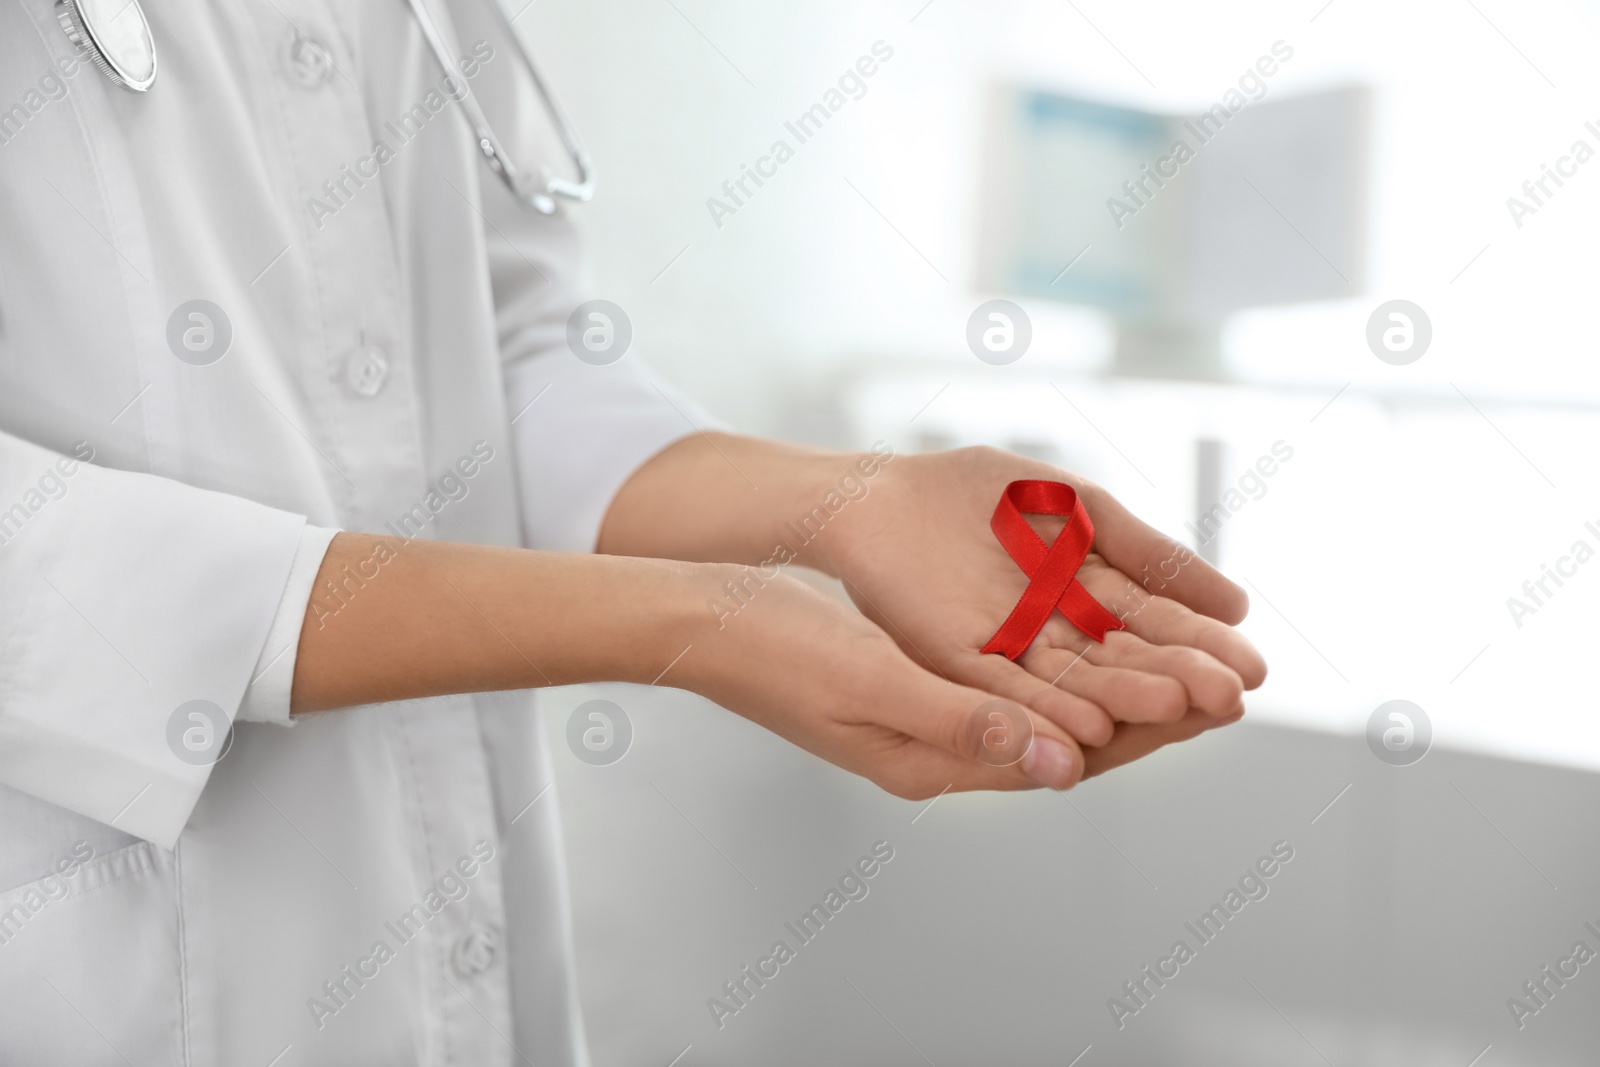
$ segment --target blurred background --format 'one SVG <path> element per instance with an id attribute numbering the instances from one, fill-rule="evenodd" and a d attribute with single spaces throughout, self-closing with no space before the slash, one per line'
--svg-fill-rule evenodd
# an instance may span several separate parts
<path id="1" fill-rule="evenodd" d="M 608 685 L 548 694 L 569 835 L 581 976 L 597 1064 L 859 1063 L 1490 1065 L 1593 1064 L 1600 1035 L 1600 966 L 1584 967 L 1520 1025 L 1507 1001 L 1583 941 L 1600 952 L 1599 755 L 1592 664 L 1600 564 L 1577 563 L 1576 541 L 1600 551 L 1593 457 L 1600 424 L 1593 245 L 1600 202 L 1600 5 L 1499 0 L 1109 3 L 1104 0 L 868 0 L 748 5 L 702 0 L 538 1 L 516 17 L 597 164 L 602 186 L 586 217 L 598 294 L 628 311 L 636 354 L 735 429 L 846 448 L 887 440 L 900 453 L 988 442 L 1090 475 L 1251 590 L 1249 633 L 1273 668 L 1243 723 L 1061 795 L 943 797 L 931 807 L 894 800 L 691 695 Z M 879 840 L 896 851 L 870 888 L 720 1029 L 706 1006 Z M 1109 1004 L 1280 840 L 1295 849 L 1270 888 L 1119 1029 Z M 595 697 L 624 707 L 635 731 L 627 758 L 603 767 L 567 757 L 567 716 Z M 1410 701 L 1411 753 L 1368 742 L 1369 720 L 1388 700 Z M 996 324 L 1028 342 L 998 351 L 968 341 Z"/>

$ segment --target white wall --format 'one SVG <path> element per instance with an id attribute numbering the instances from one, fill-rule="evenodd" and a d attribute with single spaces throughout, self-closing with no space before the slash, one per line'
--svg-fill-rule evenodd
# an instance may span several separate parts
<path id="1" fill-rule="evenodd" d="M 1178 536 L 1194 487 L 1180 476 L 1147 482 L 1116 458 L 1099 468 L 1103 429 L 1145 470 L 1189 464 L 1196 424 L 1217 423 L 1220 402 L 1194 393 L 1197 416 L 1131 420 L 1098 403 L 1089 375 L 1104 363 L 1113 335 L 1095 313 L 1024 300 L 1037 325 L 1034 349 L 1012 368 L 981 367 L 964 346 L 977 238 L 978 94 L 993 79 L 1021 79 L 1169 112 L 1208 106 L 1280 38 L 1295 51 L 1269 85 L 1273 95 L 1355 80 L 1374 87 L 1369 292 L 1353 300 L 1246 312 L 1227 326 L 1225 346 L 1243 382 L 1291 385 L 1233 402 L 1252 429 L 1228 464 L 1246 463 L 1277 437 L 1301 449 L 1296 474 L 1233 526 L 1226 565 L 1283 609 L 1258 604 L 1248 630 L 1279 666 L 1258 702 L 1293 722 L 1353 732 L 1376 703 L 1402 694 L 1441 711 L 1441 736 L 1455 745 L 1600 768 L 1600 727 L 1581 714 L 1585 679 L 1562 666 L 1583 653 L 1586 618 L 1600 606 L 1600 589 L 1578 581 L 1529 629 L 1512 626 L 1505 601 L 1571 545 L 1600 508 L 1588 471 L 1600 424 L 1570 406 L 1600 410 L 1600 379 L 1591 309 L 1600 284 L 1600 155 L 1518 228 L 1505 202 L 1581 136 L 1600 154 L 1600 80 L 1591 58 L 1600 36 L 1593 6 L 1431 3 L 1399 7 L 1363 0 L 1298 5 L 1062 2 L 729 5 L 700 0 L 628 0 L 583 6 L 541 0 L 523 19 L 600 167 L 602 190 L 587 215 L 600 288 L 634 315 L 639 352 L 731 423 L 747 430 L 855 445 L 868 429 L 908 448 L 940 418 L 1000 444 L 1021 410 L 1058 401 L 1043 379 L 1059 377 L 1100 429 L 1063 407 L 1050 437 L 1062 461 L 1105 481 L 1142 513 Z M 705 205 L 878 39 L 895 49 L 861 100 L 846 107 L 719 230 Z M 1397 296 L 1420 303 L 1433 319 L 1434 345 L 1420 362 L 1397 368 L 1374 359 L 1363 338 L 1373 307 Z M 842 418 L 844 375 L 886 377 L 890 383 L 878 419 Z M 987 384 L 949 389 L 914 431 L 904 423 L 945 382 L 966 376 Z M 1307 414 L 1347 385 L 1342 402 L 1313 424 Z M 1500 709 L 1521 696 L 1538 708 L 1513 718 Z M 1485 647 L 1464 685 L 1455 676 Z"/>
<path id="2" fill-rule="evenodd" d="M 1520 231 L 1512 225 L 1504 201 L 1569 147 L 1595 109 L 1597 22 L 1591 4 L 1432 3 L 1399 6 L 1368 0 L 1284 4 L 1081 3 L 1023 0 L 978 5 L 955 0 L 745 5 L 679 0 L 614 0 L 601 4 L 540 0 L 520 19 L 600 167 L 601 190 L 588 215 L 600 285 L 634 315 L 642 353 L 724 416 L 752 430 L 791 426 L 780 414 L 793 385 L 819 389 L 835 367 L 878 356 L 967 360 L 961 329 L 977 298 L 971 291 L 978 167 L 977 92 L 993 78 L 1034 80 L 1140 106 L 1180 110 L 1209 104 L 1278 38 L 1296 49 L 1272 87 L 1274 94 L 1358 79 L 1378 89 L 1370 275 L 1373 295 L 1403 295 L 1424 305 L 1435 319 L 1441 356 L 1410 369 L 1409 379 L 1453 380 L 1485 390 L 1600 394 L 1584 307 L 1600 276 L 1583 236 L 1600 220 L 1600 160 L 1585 169 Z M 1388 371 L 1351 348 L 1373 300 L 1252 315 L 1230 335 L 1235 357 L 1254 374 L 1344 381 Z M 896 49 L 862 100 L 847 107 L 720 230 L 704 204 L 879 38 Z M 1081 314 L 1042 307 L 1038 359 L 1090 364 L 1104 355 L 1105 338 Z M 905 236 L 898 236 L 846 182 L 852 182 Z M 1451 280 L 1486 244 L 1489 250 L 1452 285 Z M 651 279 L 687 245 L 682 258 L 657 281 Z"/>
<path id="3" fill-rule="evenodd" d="M 999 1046 L 994 1062 L 1094 1063 L 1458 1064 L 1493 1043 L 1487 1065 L 1580 1062 L 1595 1038 L 1595 990 L 1579 986 L 1522 1033 L 1508 1023 L 1503 1000 L 1574 939 L 1600 884 L 1576 820 L 1593 810 L 1593 775 L 1460 754 L 1463 747 L 1559 761 L 1575 739 L 1599 753 L 1585 649 L 1598 592 L 1576 582 L 1537 630 L 1511 631 L 1500 602 L 1600 506 L 1592 480 L 1593 426 L 1500 400 L 1600 402 L 1591 310 L 1599 287 L 1600 158 L 1517 229 L 1504 202 L 1564 151 L 1600 113 L 1594 4 L 1445 0 L 1195 4 L 1098 0 L 722 2 L 707 0 L 538 0 L 520 19 L 600 169 L 600 193 L 587 215 L 601 292 L 630 311 L 641 354 L 725 419 L 746 430 L 842 441 L 862 427 L 835 419 L 841 375 L 903 361 L 924 385 L 977 373 L 962 334 L 973 305 L 979 90 L 993 78 L 1023 78 L 1166 112 L 1208 105 L 1280 37 L 1296 49 L 1272 92 L 1360 81 L 1377 90 L 1368 295 L 1343 303 L 1255 312 L 1230 324 L 1227 352 L 1246 381 L 1296 384 L 1253 408 L 1252 434 L 1293 418 L 1299 466 L 1229 529 L 1235 557 L 1288 614 L 1258 607 L 1249 625 L 1276 668 L 1256 707 L 1351 734 L 1381 697 L 1414 696 L 1438 712 L 1441 750 L 1413 769 L 1378 765 L 1361 741 L 1250 727 L 1160 757 L 1073 796 L 1095 827 L 1056 797 L 949 799 L 913 828 L 903 806 L 689 696 L 617 692 L 638 722 L 636 748 L 615 768 L 592 769 L 559 751 L 560 725 L 584 693 L 550 694 L 572 849 L 584 981 L 601 1064 L 666 1062 L 693 1043 L 683 1063 L 924 1062 L 844 980 L 854 981 L 942 1067 Z M 1305 842 L 1304 881 L 1263 906 L 1263 926 L 1216 953 L 1128 1042 L 1105 1024 L 1102 995 L 1231 869 L 1277 835 Z M 906 860 L 860 909 L 856 933 L 810 955 L 728 1035 L 708 1027 L 702 1001 L 847 860 L 880 835 L 905 843 Z M 719 229 L 705 204 L 879 38 L 896 50 L 869 88 Z M 1110 334 L 1093 313 L 1029 303 L 1037 337 L 1024 369 L 1081 381 L 1106 359 Z M 1409 368 L 1378 363 L 1361 340 L 1371 307 L 1394 296 L 1422 303 L 1435 323 L 1434 350 Z M 1061 448 L 1163 517 L 1180 496 L 1147 496 L 1089 430 L 1066 421 Z M 1191 446 L 1169 422 L 1141 428 L 1134 454 L 1175 471 Z M 756 891 L 709 849 L 700 829 L 755 877 Z M 1157 872 L 1157 891 L 1129 872 L 1116 846 Z M 1305 417 L 1348 382 L 1343 405 L 1312 426 Z M 1309 818 L 1348 781 L 1357 786 L 1321 823 Z M 1549 487 L 1499 435 L 1505 432 L 1552 478 Z M 1494 416 L 1492 427 L 1457 398 L 1456 385 Z M 1491 647 L 1459 684 L 1453 676 L 1486 641 Z M 1267 1011 L 1246 977 L 1277 1000 Z"/>

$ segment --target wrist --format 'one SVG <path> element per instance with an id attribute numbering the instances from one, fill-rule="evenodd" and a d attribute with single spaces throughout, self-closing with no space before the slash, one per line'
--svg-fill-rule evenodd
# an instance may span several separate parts
<path id="1" fill-rule="evenodd" d="M 872 526 L 870 499 L 881 490 L 883 469 L 896 458 L 893 448 L 880 440 L 868 451 L 815 454 L 787 481 L 781 506 L 770 506 L 764 517 L 774 542 L 763 562 L 796 563 L 838 578 L 852 542 Z"/>
<path id="2" fill-rule="evenodd" d="M 719 565 L 636 557 L 581 556 L 585 569 L 592 569 L 597 580 L 583 595 L 583 603 L 551 639 L 559 644 L 587 651 L 572 657 L 582 663 L 579 677 L 557 680 L 557 685 L 572 682 L 620 681 L 648 685 L 657 682 L 682 688 L 681 663 L 673 664 L 687 647 L 703 645 L 712 616 L 706 605 L 717 589 Z"/>
<path id="3" fill-rule="evenodd" d="M 861 502 L 874 491 L 884 465 L 894 459 L 894 451 L 883 441 L 863 453 L 826 452 L 714 432 L 686 438 L 649 461 L 624 484 L 607 513 L 597 548 L 605 554 L 711 562 L 733 562 L 754 566 L 799 564 L 835 575 L 838 550 L 864 509 Z"/>
<path id="4" fill-rule="evenodd" d="M 774 566 L 715 563 L 639 562 L 664 568 L 663 580 L 654 586 L 654 596 L 646 598 L 642 624 L 630 648 L 620 650 L 623 660 L 614 669 L 625 673 L 623 680 L 681 688 L 715 699 L 724 695 L 730 674 L 748 674 L 750 665 L 768 663 L 782 648 L 774 646 L 772 628 L 762 623 L 773 618 L 786 596 L 783 590 L 801 588 Z M 794 637 L 792 631 L 778 634 L 783 640 Z"/>

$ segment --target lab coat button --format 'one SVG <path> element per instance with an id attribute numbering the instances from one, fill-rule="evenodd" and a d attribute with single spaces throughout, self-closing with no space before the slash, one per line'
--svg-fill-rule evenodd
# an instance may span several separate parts
<path id="1" fill-rule="evenodd" d="M 363 398 L 373 398 L 382 390 L 389 373 L 389 363 L 381 350 L 371 345 L 362 345 L 350 356 L 346 368 L 347 381 L 353 391 Z"/>
<path id="2" fill-rule="evenodd" d="M 316 89 L 327 83 L 334 72 L 332 58 L 327 48 L 318 42 L 296 31 L 288 49 L 287 65 L 290 75 L 295 82 L 306 89 Z"/>
<path id="3" fill-rule="evenodd" d="M 499 930 L 491 926 L 475 925 L 456 942 L 451 954 L 451 966 L 461 978 L 471 978 L 487 970 L 496 961 L 501 941 Z"/>

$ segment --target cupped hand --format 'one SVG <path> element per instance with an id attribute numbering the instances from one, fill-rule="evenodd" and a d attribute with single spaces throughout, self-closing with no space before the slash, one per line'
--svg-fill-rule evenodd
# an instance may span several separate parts
<path id="1" fill-rule="evenodd" d="M 838 766 L 869 779 L 897 797 L 925 800 L 947 791 L 1028 789 L 1043 786 L 1062 789 L 1234 720 L 1193 710 L 1171 722 L 1118 724 L 1115 736 L 1098 748 L 1083 749 L 1052 719 L 979 687 L 958 684 L 917 665 L 883 630 L 846 606 L 787 576 L 767 579 L 754 588 L 744 568 L 713 567 L 712 587 L 726 580 L 745 581 L 746 602 L 736 614 L 702 624 L 673 679 Z"/>
<path id="2" fill-rule="evenodd" d="M 713 566 L 709 590 L 721 590 L 724 579 L 744 583 L 744 603 L 738 612 L 681 632 L 693 642 L 667 681 L 700 693 L 832 763 L 867 778 L 897 796 L 920 800 L 948 790 L 1070 788 L 1085 774 L 1085 755 L 1067 732 L 1051 720 L 982 688 L 955 683 L 914 663 L 889 636 L 853 608 L 781 574 L 753 586 L 748 569 Z M 1089 765 L 1091 774 L 1115 764 L 1102 755 Z M 1130 741 L 1122 760 L 1138 757 L 1138 743 Z"/>
<path id="3" fill-rule="evenodd" d="M 986 447 L 899 457 L 884 466 L 868 497 L 852 504 L 827 533 L 828 562 L 862 612 L 883 628 L 913 659 L 949 680 L 1017 701 L 1087 746 L 1105 746 L 1105 760 L 1155 740 L 1152 749 L 1184 733 L 1235 719 L 1242 711 L 1242 693 L 1262 683 L 1267 667 L 1254 647 L 1233 627 L 1249 610 L 1246 593 L 1190 551 L 1140 521 L 1101 487 L 1046 464 Z M 1029 581 L 996 540 L 988 522 L 1005 486 L 1019 478 L 1061 481 L 1075 487 L 1095 527 L 1094 547 L 1077 575 L 1087 590 L 1128 626 L 1095 643 L 1055 610 L 1036 640 L 1016 662 L 979 652 L 1017 602 Z M 1064 520 L 1029 517 L 1046 543 L 1053 541 Z M 1129 732 L 1118 723 L 1148 728 Z"/>

